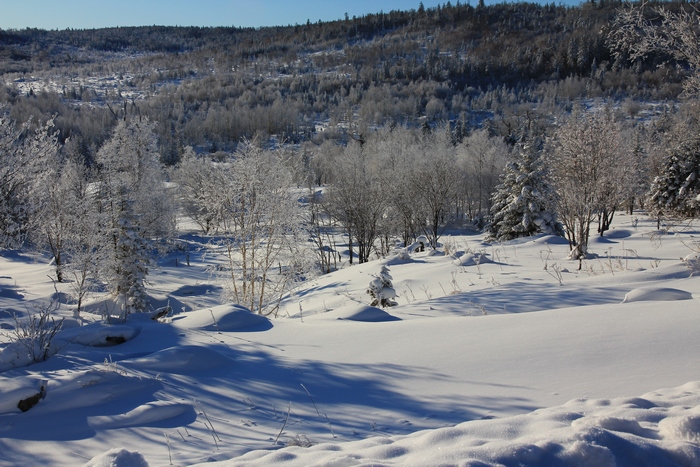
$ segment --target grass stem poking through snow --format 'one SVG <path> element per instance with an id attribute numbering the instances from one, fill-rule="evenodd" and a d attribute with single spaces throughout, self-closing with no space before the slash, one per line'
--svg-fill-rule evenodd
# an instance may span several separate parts
<path id="1" fill-rule="evenodd" d="M 320 412 L 317 407 L 310 393 L 306 387 L 305 388 L 304 384 L 300 383 L 301 387 L 305 390 L 311 401 L 319 417 L 322 415 Z M 324 416 L 329 426 L 329 428 L 334 439 L 337 436 L 335 435 L 331 424 L 329 419 L 325 413 L 323 415 Z"/>
<path id="2" fill-rule="evenodd" d="M 165 437 L 168 449 L 169 459 L 169 465 L 173 465 L 172 461 L 171 450 L 170 442 L 167 433 L 163 432 L 164 436 Z"/>
<path id="3" fill-rule="evenodd" d="M 274 441 L 274 445 L 278 442 L 279 438 L 283 432 L 284 428 L 285 428 L 288 421 L 291 410 L 291 401 L 288 406 L 288 411 L 284 422 L 277 436 Z"/>
<path id="4" fill-rule="evenodd" d="M 215 440 L 221 441 L 214 427 L 209 418 L 204 410 L 203 406 L 199 402 L 195 400 L 195 402 L 205 417 L 212 432 L 215 437 Z M 218 449 L 218 445 L 217 443 L 217 447 Z"/>
<path id="5" fill-rule="evenodd" d="M 218 327 L 218 324 L 215 317 L 213 313 L 213 310 L 210 309 L 210 312 L 216 329 L 218 334 L 222 334 L 221 333 Z"/>
<path id="6" fill-rule="evenodd" d="M 305 388 L 304 384 L 300 383 L 301 387 L 304 389 L 311 401 L 316 411 L 318 416 L 322 416 L 321 415 L 310 393 L 306 387 Z"/>

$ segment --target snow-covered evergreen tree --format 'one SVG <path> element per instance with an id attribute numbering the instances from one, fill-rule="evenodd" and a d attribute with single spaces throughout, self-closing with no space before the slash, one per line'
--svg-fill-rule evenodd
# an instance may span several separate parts
<path id="1" fill-rule="evenodd" d="M 540 153 L 534 145 L 522 144 L 514 159 L 505 166 L 504 172 L 501 176 L 501 183 L 493 194 L 491 211 L 492 221 L 487 227 L 489 234 L 488 239 L 498 241 L 507 241 L 518 237 L 529 236 L 542 233 L 559 235 L 563 234 L 561 226 L 557 220 L 556 215 L 551 209 L 552 189 L 547 180 L 546 170 L 540 159 Z"/>
<path id="2" fill-rule="evenodd" d="M 383 265 L 379 275 L 374 278 L 370 283 L 367 292 L 372 298 L 371 306 L 376 306 L 387 307 L 396 306 L 397 302 L 395 301 L 396 293 L 392 283 L 392 278 L 386 265 Z"/>
<path id="3" fill-rule="evenodd" d="M 98 191 L 102 238 L 103 260 L 101 267 L 102 275 L 113 295 L 119 300 L 125 314 L 144 311 L 146 306 L 145 280 L 150 260 L 149 243 L 152 239 L 161 239 L 170 235 L 174 230 L 174 218 L 172 205 L 164 184 L 164 179 L 156 148 L 153 127 L 147 120 L 119 122 L 112 137 L 98 152 L 96 161 L 100 164 Z"/>
<path id="4" fill-rule="evenodd" d="M 700 149 L 700 138 L 694 133 L 690 133 L 695 136 L 686 138 L 670 148 L 663 162 L 660 174 L 653 181 L 650 188 L 648 202 L 648 212 L 655 217 L 660 218 L 666 215 L 688 217 L 695 217 L 700 210 Z"/>

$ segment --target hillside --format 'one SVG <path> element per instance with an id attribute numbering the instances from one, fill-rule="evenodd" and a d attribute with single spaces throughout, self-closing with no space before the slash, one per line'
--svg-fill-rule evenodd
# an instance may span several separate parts
<path id="1" fill-rule="evenodd" d="M 157 123 L 163 159 L 173 164 L 187 145 L 207 150 L 232 148 L 241 138 L 262 135 L 289 142 L 339 140 L 376 126 L 401 124 L 416 125 L 449 120 L 467 130 L 486 125 L 495 133 L 508 138 L 524 125 L 549 126 L 552 116 L 568 108 L 573 100 L 599 98 L 614 100 L 662 101 L 679 97 L 684 68 L 665 63 L 666 56 L 651 56 L 639 63 L 612 60 L 606 34 L 620 4 L 604 2 L 573 7 L 519 3 L 478 7 L 447 3 L 444 7 L 373 14 L 333 22 L 254 29 L 230 28 L 150 27 L 52 31 L 28 30 L 0 32 L 0 74 L 5 87 L 0 89 L 0 98 L 12 118 L 22 123 L 32 116 L 44 120 L 53 114 L 62 139 L 72 137 L 84 140 L 85 152 L 100 146 L 117 120 L 125 114 L 147 116 Z"/>

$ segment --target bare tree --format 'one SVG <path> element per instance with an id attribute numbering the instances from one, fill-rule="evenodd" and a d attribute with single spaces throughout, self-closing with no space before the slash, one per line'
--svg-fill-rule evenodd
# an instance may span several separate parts
<path id="1" fill-rule="evenodd" d="M 380 178 L 376 158 L 371 156 L 369 151 L 359 143 L 352 142 L 344 149 L 343 154 L 336 163 L 332 186 L 329 192 L 329 206 L 332 215 L 344 225 L 348 233 L 351 265 L 353 261 L 353 240 L 357 245 L 357 252 L 359 263 L 363 263 L 368 261 L 374 245 L 380 234 L 379 223 L 387 208 L 387 202 L 385 194 Z"/>
<path id="2" fill-rule="evenodd" d="M 281 262 L 294 263 L 292 255 L 297 237 L 300 220 L 299 205 L 291 189 L 292 181 L 290 171 L 285 169 L 284 152 L 264 150 L 258 144 L 247 142 L 234 154 L 232 160 L 219 166 L 222 176 L 214 181 L 219 194 L 220 226 L 228 262 L 229 288 L 231 296 L 235 301 L 260 314 L 269 314 L 276 311 L 279 299 L 288 289 L 296 271 L 292 269 L 283 270 Z M 274 275 L 275 267 L 280 270 Z"/>
<path id="3" fill-rule="evenodd" d="M 421 200 L 420 207 L 424 222 L 423 228 L 430 244 L 433 248 L 437 248 L 437 241 L 452 220 L 452 215 L 451 205 L 458 185 L 458 174 L 456 160 L 456 151 L 448 132 L 442 129 L 442 131 L 436 130 L 423 136 L 420 143 L 421 157 L 411 181 L 411 186 Z"/>
<path id="4" fill-rule="evenodd" d="M 613 55 L 617 58 L 627 57 L 632 61 L 643 59 L 653 53 L 667 54 L 675 60 L 687 63 L 691 70 L 691 74 L 685 82 L 685 90 L 690 95 L 697 95 L 700 90 L 700 37 L 697 33 L 700 29 L 700 19 L 697 6 L 693 3 L 682 3 L 675 12 L 667 6 L 656 4 L 652 6 L 646 1 L 634 5 L 630 3 L 619 10 L 608 35 L 608 43 L 613 50 Z"/>
<path id="5" fill-rule="evenodd" d="M 563 125 L 558 129 L 546 159 L 551 172 L 556 194 L 554 202 L 558 216 L 564 226 L 569 244 L 571 258 L 582 260 L 587 254 L 591 222 L 602 212 L 613 211 L 619 201 L 617 156 L 621 151 L 620 130 L 610 114 L 604 111 L 584 114 L 577 112 Z"/>

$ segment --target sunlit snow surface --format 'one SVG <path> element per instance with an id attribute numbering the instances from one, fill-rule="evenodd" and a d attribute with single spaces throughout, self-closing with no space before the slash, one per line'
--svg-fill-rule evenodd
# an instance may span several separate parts
<path id="1" fill-rule="evenodd" d="M 192 235 L 189 268 L 173 254 L 151 272 L 149 290 L 155 308 L 170 306 L 176 313 L 161 323 L 146 316 L 131 316 L 126 323 L 103 323 L 98 313 L 110 305 L 103 295 L 94 295 L 80 321 L 72 320 L 71 304 L 63 304 L 58 314 L 67 317 L 66 328 L 55 338 L 59 351 L 46 362 L 23 367 L 16 346 L 9 346 L 15 324 L 13 313 L 22 321 L 33 303 L 46 302 L 55 294 L 46 257 L 0 251 L 0 326 L 2 330 L 0 388 L 0 465 L 92 465 L 96 466 L 187 465 L 220 461 L 222 465 L 603 465 L 700 465 L 700 382 L 700 305 L 700 282 L 680 259 L 688 256 L 696 234 L 692 229 L 660 234 L 653 231 L 654 223 L 640 216 L 638 229 L 632 228 L 633 217 L 618 214 L 616 229 L 590 244 L 594 256 L 581 265 L 566 260 L 568 245 L 554 237 L 534 237 L 496 245 L 484 244 L 481 234 L 443 237 L 442 254 L 412 253 L 409 259 L 389 258 L 347 268 L 309 282 L 284 299 L 276 318 L 256 316 L 237 305 L 220 303 L 221 284 L 212 280 L 210 271 L 219 259 Z M 389 267 L 399 306 L 383 309 L 370 307 L 366 289 L 385 263 Z M 37 395 L 44 384 L 46 396 L 25 413 L 18 410 L 17 402 Z M 60 298 L 69 292 L 68 284 L 58 284 Z"/>

